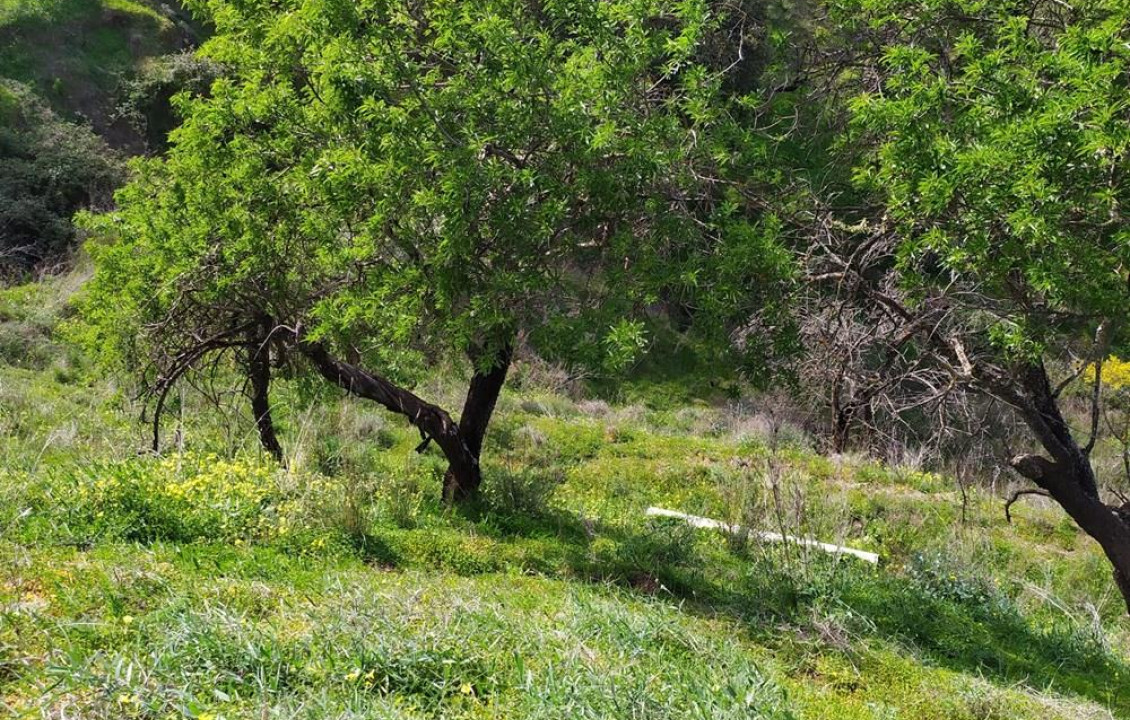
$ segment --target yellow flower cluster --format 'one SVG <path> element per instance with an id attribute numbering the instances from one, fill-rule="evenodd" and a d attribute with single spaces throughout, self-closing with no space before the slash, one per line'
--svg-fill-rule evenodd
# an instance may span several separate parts
<path id="1" fill-rule="evenodd" d="M 318 554 L 333 550 L 340 541 L 339 513 L 348 493 L 342 482 L 321 475 L 289 472 L 255 458 L 228 458 L 191 452 L 157 459 L 143 458 L 93 468 L 75 489 L 81 507 L 85 507 L 96 522 L 106 522 L 149 537 L 226 541 L 237 545 L 285 540 L 289 547 Z"/>
<path id="2" fill-rule="evenodd" d="M 271 469 L 239 460 L 223 460 L 212 454 L 202 456 L 186 455 L 170 456 L 153 465 L 138 467 L 131 464 L 127 471 L 122 468 L 110 468 L 108 473 L 94 481 L 92 485 L 79 487 L 80 494 L 96 496 L 114 492 L 127 485 L 134 485 L 169 498 L 187 500 L 197 503 L 233 502 L 258 503 L 267 497 L 271 490 Z"/>
<path id="3" fill-rule="evenodd" d="M 245 459 L 225 459 L 212 454 L 187 454 L 164 457 L 158 461 L 140 460 L 99 468 L 97 478 L 76 488 L 79 498 L 97 508 L 96 518 L 117 512 L 144 512 L 147 524 L 174 519 L 178 525 L 202 536 L 214 535 L 221 538 L 261 536 L 269 533 L 273 521 L 264 511 L 279 492 L 275 468 Z"/>
<path id="4" fill-rule="evenodd" d="M 1114 355 L 1110 355 L 1103 361 L 1102 374 L 1103 385 L 1114 390 L 1119 390 L 1130 387 L 1130 360 L 1124 360 Z M 1084 378 L 1089 382 L 1093 382 L 1095 375 L 1096 367 L 1092 363 L 1084 373 Z"/>

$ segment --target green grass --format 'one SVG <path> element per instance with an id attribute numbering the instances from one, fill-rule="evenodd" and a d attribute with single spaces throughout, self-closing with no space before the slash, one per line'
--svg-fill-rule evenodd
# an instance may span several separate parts
<path id="1" fill-rule="evenodd" d="M 366 403 L 333 399 L 314 404 L 286 386 L 276 394 L 289 458 L 286 470 L 262 457 L 240 406 L 217 412 L 192 393 L 175 398 L 183 422 L 169 421 L 166 443 L 183 442 L 185 452 L 150 458 L 133 394 L 113 380 L 94 378 L 53 331 L 72 281 L 0 292 L 0 330 L 40 351 L 36 361 L 0 368 L 0 704 L 13 717 L 166 718 L 1015 718 L 1130 718 L 1130 627 L 1100 552 L 1052 507 L 1036 501 L 1014 508 L 1014 524 L 1004 523 L 1000 497 L 975 487 L 963 514 L 955 484 L 943 475 L 815 454 L 797 430 L 772 438 L 757 417 L 699 405 L 616 405 L 566 398 L 527 379 L 505 392 L 488 445 L 485 497 L 474 507 L 452 513 L 437 503 L 441 458 L 412 452 L 419 436 Z M 879 568 L 786 546 L 755 544 L 643 515 L 649 504 L 849 544 L 881 553 Z M 457 383 L 433 382 L 421 392 L 450 401 L 458 392 Z"/>

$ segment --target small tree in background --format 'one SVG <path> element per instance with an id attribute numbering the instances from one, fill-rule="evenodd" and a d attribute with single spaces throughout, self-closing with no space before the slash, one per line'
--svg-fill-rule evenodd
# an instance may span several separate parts
<path id="1" fill-rule="evenodd" d="M 476 3 L 331 0 L 272 3 L 200 2 L 217 29 L 202 51 L 225 69 L 206 99 L 180 98 L 184 124 L 173 133 L 167 158 L 139 162 L 114 214 L 89 220 L 99 239 L 89 245 L 97 267 L 83 310 L 92 328 L 88 339 L 107 359 L 141 368 L 158 401 L 191 368 L 227 352 L 244 353 L 261 432 L 273 436 L 267 397 L 271 368 L 281 357 L 301 356 L 300 368 L 406 417 L 448 460 L 444 496 L 457 501 L 472 496 L 480 483 L 479 457 L 487 427 L 507 372 L 517 332 L 554 354 L 622 364 L 640 344 L 641 318 L 662 287 L 692 283 L 703 253 L 738 243 L 745 272 L 773 278 L 785 263 L 773 237 L 745 219 L 734 179 L 755 174 L 763 144 L 733 118 L 744 99 L 723 85 L 734 64 L 700 62 L 702 42 L 725 21 L 702 1 L 578 0 L 556 3 L 504 0 Z M 453 356 L 469 358 L 474 370 L 459 420 L 409 389 L 422 366 Z"/>

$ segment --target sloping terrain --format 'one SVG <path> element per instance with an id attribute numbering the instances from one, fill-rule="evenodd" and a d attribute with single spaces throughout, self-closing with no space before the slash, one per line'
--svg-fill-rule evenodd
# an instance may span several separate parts
<path id="1" fill-rule="evenodd" d="M 169 99 L 181 90 L 203 91 L 212 77 L 211 66 L 182 51 L 193 45 L 200 31 L 176 5 L 146 0 L 0 0 L 0 279 L 20 278 L 68 262 L 77 242 L 72 217 L 78 210 L 107 208 L 114 192 L 126 176 L 124 160 L 128 155 L 161 152 L 176 121 Z"/>
<path id="2" fill-rule="evenodd" d="M 520 364 L 503 398 L 488 450 L 486 496 L 477 508 L 453 513 L 437 503 L 441 460 L 415 454 L 416 434 L 364 403 L 305 398 L 290 387 L 278 398 L 289 464 L 284 469 L 263 458 L 237 403 L 220 413 L 189 393 L 167 443 L 184 449 L 159 458 L 137 454 L 147 441 L 128 391 L 87 379 L 53 323 L 76 279 L 5 290 L 0 300 L 11 338 L 33 343 L 43 361 L 0 370 L 0 705 L 18 717 L 159 718 L 968 718 L 1130 718 L 1130 627 L 1100 552 L 1059 510 L 1036 499 L 1014 507 L 1011 525 L 1002 516 L 1002 489 L 971 488 L 964 503 L 952 478 L 911 467 L 887 467 L 859 457 L 822 457 L 803 434 L 748 406 L 614 404 L 563 395 L 536 362 Z M 764 545 L 644 515 L 653 505 L 878 551 L 879 567 L 786 545 Z M 458 386 L 435 381 L 420 390 L 431 397 L 454 395 Z"/>

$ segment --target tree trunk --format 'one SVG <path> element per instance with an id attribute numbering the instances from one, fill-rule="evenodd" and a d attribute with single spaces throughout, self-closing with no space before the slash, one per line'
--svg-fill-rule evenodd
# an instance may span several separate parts
<path id="1" fill-rule="evenodd" d="M 1030 455 L 1013 457 L 1011 464 L 1020 474 L 1034 482 L 1048 493 L 1068 514 L 1082 530 L 1099 543 L 1112 567 L 1115 582 L 1130 613 L 1130 508 L 1113 508 L 1096 497 L 1081 490 L 1080 474 L 1091 475 L 1089 463 L 1084 467 L 1064 467 L 1043 457 Z"/>
<path id="2" fill-rule="evenodd" d="M 832 449 L 834 453 L 839 454 L 846 452 L 849 443 L 852 420 L 855 413 L 855 406 L 849 405 L 842 407 L 834 408 L 833 413 L 834 419 L 832 437 Z"/>
<path id="3" fill-rule="evenodd" d="M 262 447 L 280 464 L 284 462 L 283 451 L 274 426 L 269 396 L 271 378 L 269 336 L 271 328 L 269 321 L 260 323 L 252 332 L 248 344 L 248 372 L 251 385 L 251 405 Z"/>
<path id="4" fill-rule="evenodd" d="M 474 348 L 469 354 L 475 368 L 465 400 L 459 422 L 459 432 L 467 449 L 474 460 L 474 466 L 471 470 L 457 468 L 452 464 L 445 475 L 444 496 L 450 501 L 462 502 L 472 498 L 476 494 L 481 483 L 481 472 L 479 468 L 479 460 L 486 432 L 496 404 L 511 364 L 513 351 L 512 344 L 508 341 L 493 353 L 490 368 L 484 371 L 479 366 L 484 357 L 484 348 Z"/>
<path id="5" fill-rule="evenodd" d="M 1042 364 L 1033 364 L 1023 370 L 1019 379 L 1025 395 L 1016 402 L 1024 416 L 1025 420 L 1051 458 L 1033 455 L 1020 455 L 1011 460 L 1012 467 L 1043 489 L 1062 507 L 1081 529 L 1099 543 L 1112 567 L 1115 580 L 1130 613 L 1130 507 L 1115 508 L 1102 501 L 1088 454 L 1076 441 L 1061 413 Z"/>
<path id="6" fill-rule="evenodd" d="M 469 354 L 476 364 L 459 423 L 454 422 L 447 411 L 420 398 L 411 392 L 376 374 L 331 356 L 322 344 L 299 340 L 298 347 L 324 378 L 353 394 L 377 402 L 389 410 L 405 416 L 420 432 L 424 439 L 421 449 L 434 440 L 448 461 L 443 490 L 445 502 L 464 502 L 475 496 L 481 484 L 479 457 L 487 428 L 511 363 L 512 345 L 509 340 L 494 351 L 489 368 L 483 371 L 479 362 L 486 348 L 474 347 Z"/>

